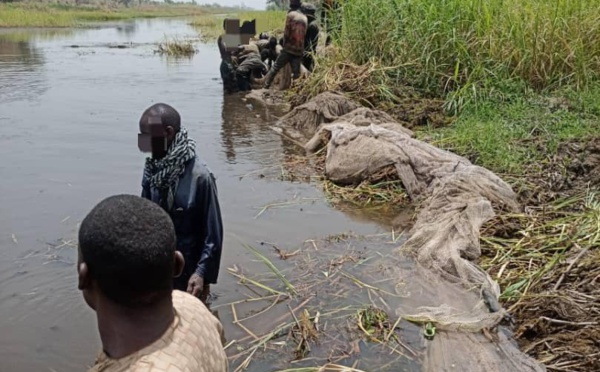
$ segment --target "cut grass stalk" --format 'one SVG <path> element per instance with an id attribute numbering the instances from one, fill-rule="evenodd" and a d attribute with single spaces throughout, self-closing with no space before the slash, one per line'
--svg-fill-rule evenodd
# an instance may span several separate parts
<path id="1" fill-rule="evenodd" d="M 236 309 L 234 304 L 231 304 L 231 308 L 233 317 L 233 323 L 237 325 L 241 328 L 249 335 L 254 339 L 256 340 L 259 338 L 245 326 L 238 320 Z"/>
<path id="2" fill-rule="evenodd" d="M 297 292 L 293 285 L 289 282 L 277 267 L 266 257 L 256 249 L 248 244 L 243 244 L 244 247 L 249 250 L 267 266 L 276 276 L 283 283 L 285 287 L 291 295 L 297 295 Z"/>
<path id="3" fill-rule="evenodd" d="M 258 340 L 256 344 L 242 354 L 250 353 L 245 359 L 233 372 L 239 372 L 245 370 L 250 364 L 254 355 L 258 349 L 266 345 L 266 343 L 273 339 L 278 337 L 285 331 L 292 327 L 295 323 L 292 322 L 278 326 L 273 331 L 262 337 Z"/>
<path id="4" fill-rule="evenodd" d="M 254 298 L 249 298 L 241 300 L 231 302 L 215 306 L 211 306 L 211 309 L 214 310 L 224 307 L 229 306 L 232 304 L 236 305 L 238 304 L 254 302 L 266 300 L 273 298 L 279 298 L 282 296 L 278 294 L 271 294 L 273 295 L 269 295 L 262 297 Z"/>
<path id="5" fill-rule="evenodd" d="M 257 287 L 258 288 L 262 289 L 273 295 L 288 296 L 286 293 L 278 291 L 252 279 L 248 278 L 237 271 L 234 269 L 230 268 L 227 270 L 231 273 L 230 274 L 240 279 L 240 283 L 243 284 L 249 283 Z"/>
<path id="6" fill-rule="evenodd" d="M 354 276 L 352 276 L 352 275 L 342 271 L 341 274 L 351 280 L 358 286 L 361 288 L 366 288 L 379 292 L 383 293 L 389 296 L 396 297 L 402 297 L 401 295 L 395 294 L 389 292 L 363 282 Z"/>
<path id="7" fill-rule="evenodd" d="M 329 180 L 324 180 L 322 186 L 327 199 L 335 203 L 340 202 L 349 203 L 355 206 L 360 207 L 376 208 L 384 206 L 394 206 L 399 207 L 407 204 L 407 196 L 400 180 L 387 181 L 371 184 L 365 181 L 357 186 L 339 186 Z"/>

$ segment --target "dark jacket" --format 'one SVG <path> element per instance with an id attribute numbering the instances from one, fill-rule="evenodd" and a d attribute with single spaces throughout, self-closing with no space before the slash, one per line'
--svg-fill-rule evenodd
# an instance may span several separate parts
<path id="1" fill-rule="evenodd" d="M 225 44 L 223 40 L 223 35 L 220 35 L 217 40 L 217 43 L 221 57 L 222 60 L 227 61 L 231 61 L 231 53 L 227 50 L 227 46 Z"/>
<path id="2" fill-rule="evenodd" d="M 308 16 L 308 20 L 309 22 L 306 33 L 304 45 L 305 49 L 305 52 L 310 53 L 315 53 L 317 48 L 319 36 L 320 31 L 318 21 L 313 17 Z"/>
<path id="3" fill-rule="evenodd" d="M 215 179 L 213 175 L 202 161 L 197 157 L 188 161 L 185 168 L 185 172 L 179 182 L 175 193 L 173 209 L 169 212 L 174 224 L 177 238 L 177 250 L 181 252 L 186 260 L 183 274 L 175 280 L 174 285 L 176 289 L 186 290 L 188 281 L 194 272 L 203 277 L 205 284 L 217 283 L 222 249 L 223 229 Z M 143 197 L 158 203 L 160 198 L 158 189 L 143 187 L 142 193 Z"/>

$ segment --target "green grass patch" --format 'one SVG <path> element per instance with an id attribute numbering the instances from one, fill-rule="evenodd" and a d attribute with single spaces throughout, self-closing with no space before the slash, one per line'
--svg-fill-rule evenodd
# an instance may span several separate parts
<path id="1" fill-rule="evenodd" d="M 452 151 L 467 157 L 475 163 L 499 173 L 520 174 L 525 167 L 546 162 L 556 154 L 558 143 L 600 135 L 600 83 L 579 92 L 567 89 L 544 95 L 532 94 L 515 97 L 507 101 L 487 100 L 467 106 L 452 125 L 444 128 L 429 128 L 417 132 L 421 138 L 426 138 L 435 145 Z"/>
<path id="2" fill-rule="evenodd" d="M 79 26 L 87 22 L 117 21 L 138 18 L 168 17 L 179 16 L 193 16 L 206 13 L 201 7 L 188 5 L 147 5 L 136 7 L 115 7 L 77 6 L 54 4 L 30 3 L 17 3 L 13 4 L 0 4 L 0 27 L 68 27 Z"/>
<path id="3" fill-rule="evenodd" d="M 256 19 L 256 28 L 257 34 L 264 32 L 274 32 L 277 34 L 282 33 L 285 21 L 286 11 L 248 11 L 246 12 L 237 12 L 224 15 L 206 14 L 194 18 L 190 25 L 197 27 L 201 33 L 203 41 L 213 40 L 223 33 L 223 20 L 226 18 L 236 18 L 240 19 L 240 23 Z"/>

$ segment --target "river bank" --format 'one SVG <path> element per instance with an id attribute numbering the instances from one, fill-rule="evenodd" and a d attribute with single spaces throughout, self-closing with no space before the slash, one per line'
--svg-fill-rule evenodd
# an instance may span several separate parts
<path id="1" fill-rule="evenodd" d="M 422 350 L 423 336 L 420 328 L 373 309 L 397 306 L 383 295 L 399 289 L 389 277 L 389 251 L 402 243 L 404 236 L 387 221 L 391 234 L 360 230 L 358 238 L 339 233 L 320 240 L 315 238 L 337 231 L 360 228 L 360 224 L 329 210 L 311 184 L 272 182 L 262 169 L 270 165 L 281 179 L 289 176 L 279 158 L 288 156 L 299 162 L 298 150 L 268 129 L 274 118 L 234 96 L 223 96 L 218 80 L 218 55 L 214 44 L 202 46 L 203 57 L 171 63 L 153 56 L 152 47 L 166 32 L 191 32 L 184 24 L 144 25 L 132 30 L 136 42 L 149 44 L 140 50 L 95 48 L 91 54 L 64 47 L 90 41 L 87 33 L 51 42 L 12 43 L 6 57 L 16 66 L 1 76 L 10 78 L 3 93 L 8 117 L 0 119 L 15 123 L 4 138 L 3 154 L 12 175 L 5 185 L 12 196 L 0 238 L 8 257 L 0 271 L 4 283 L 2 332 L 13 335 L 2 348 L 2 358 L 15 371 L 51 367 L 57 370 L 80 370 L 97 348 L 92 316 L 72 286 L 74 248 L 61 242 L 46 250 L 48 239 L 71 235 L 87 206 L 111 192 L 139 192 L 139 168 L 144 159 L 132 149 L 131 134 L 136 132 L 137 112 L 159 96 L 177 103 L 194 136 L 204 141 L 203 154 L 218 176 L 228 231 L 224 268 L 230 269 L 220 280 L 213 309 L 219 311 L 229 339 L 228 351 L 240 364 L 252 361 L 249 370 L 341 371 L 339 364 L 352 365 L 358 370 L 420 369 L 409 360 Z M 320 88 L 342 90 L 365 105 L 381 107 L 415 132 L 417 137 L 468 157 L 474 164 L 488 164 L 519 193 L 523 212 L 502 214 L 482 228 L 481 244 L 487 260 L 480 260 L 493 278 L 500 281 L 503 305 L 514 315 L 522 349 L 555 370 L 595 370 L 597 342 L 598 204 L 594 192 L 594 142 L 587 139 L 599 117 L 594 83 L 583 89 L 568 87 L 546 91 L 510 91 L 466 104 L 453 115 L 444 95 L 425 94 L 417 88 L 388 78 L 392 66 L 384 61 L 358 63 L 348 55 L 319 60 L 320 68 L 297 92 L 295 101 L 315 96 Z M 370 184 L 343 186 L 328 183 L 341 203 L 354 193 L 368 208 L 376 194 Z M 131 41 L 128 34 L 92 32 L 98 42 Z M 378 196 L 380 201 L 403 201 L 397 179 L 388 191 L 393 199 Z M 268 341 L 273 358 L 258 358 Z M 116 106 L 106 110 L 97 105 L 108 98 Z M 31 345 L 36 345 L 38 358 L 30 358 Z M 255 251 L 240 242 L 257 242 Z M 323 168 L 311 174 L 323 179 Z M 374 365 L 386 353 L 385 365 Z M 324 331 L 319 340 L 310 330 Z M 296 291 L 293 302 L 282 302 Z M 63 132 L 75 140 L 65 143 Z M 309 367 L 329 362 L 328 368 Z M 301 157 L 310 165 L 316 159 Z"/>
<path id="2" fill-rule="evenodd" d="M 208 8 L 186 4 L 182 5 L 146 5 L 127 7 L 117 5 L 109 6 L 79 5 L 69 5 L 49 3 L 26 3 L 6 3 L 0 4 L 0 28 L 5 27 L 81 27 L 87 24 L 95 22 L 120 21 L 138 18 L 175 17 L 184 16 L 196 16 L 208 13 Z"/>
<path id="3" fill-rule="evenodd" d="M 477 261 L 501 286 L 500 301 L 516 320 L 515 337 L 524 351 L 552 370 L 588 371 L 600 368 L 597 347 L 599 296 L 595 284 L 600 273 L 600 204 L 598 200 L 600 153 L 600 83 L 597 72 L 600 52 L 594 29 L 600 14 L 592 2 L 561 3 L 556 8 L 545 1 L 527 3 L 511 2 L 493 5 L 477 4 L 456 0 L 434 9 L 414 1 L 413 7 L 399 7 L 395 1 L 385 1 L 376 8 L 361 0 L 346 1 L 337 21 L 342 25 L 335 34 L 335 49 L 318 58 L 315 73 L 306 81 L 300 81 L 288 96 L 294 108 L 327 91 L 341 92 L 366 106 L 383 110 L 414 132 L 417 138 L 468 158 L 473 163 L 490 169 L 510 184 L 518 197 L 520 212 L 502 212 L 482 227 L 480 240 L 483 256 Z M 340 201 L 360 187 L 366 201 L 372 189 L 363 184 L 342 186 L 335 196 Z M 315 176 L 324 177 L 322 168 Z M 395 187 L 389 195 L 399 193 Z"/>
<path id="4" fill-rule="evenodd" d="M 292 104 L 299 105 L 322 91 L 340 91 L 367 106 L 382 109 L 414 132 L 417 138 L 464 156 L 476 164 L 492 170 L 511 185 L 522 208 L 520 213 L 502 213 L 482 227 L 480 240 L 483 254 L 478 263 L 501 285 L 500 302 L 514 315 L 517 326 L 515 337 L 524 351 L 546 365 L 549 370 L 589 371 L 600 367 L 596 351 L 600 328 L 598 290 L 589 286 L 597 281 L 600 273 L 600 211 L 598 198 L 600 161 L 600 82 L 597 76 L 599 51 L 593 24 L 600 18 L 599 10 L 589 2 L 559 4 L 558 14 L 544 1 L 519 4 L 476 5 L 456 0 L 435 9 L 419 6 L 397 8 L 394 1 L 385 1 L 377 9 L 360 0 L 348 1 L 338 20 L 344 26 L 337 32 L 336 49 L 318 60 L 318 67 L 308 81 L 297 85 Z M 372 29 L 364 26 L 375 19 L 382 27 Z"/>

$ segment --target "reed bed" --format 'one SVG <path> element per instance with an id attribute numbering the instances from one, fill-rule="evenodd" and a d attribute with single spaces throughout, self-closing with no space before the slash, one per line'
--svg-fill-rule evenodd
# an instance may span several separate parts
<path id="1" fill-rule="evenodd" d="M 344 61 L 362 65 L 374 62 L 387 68 L 385 86 L 408 85 L 417 89 L 423 94 L 447 97 L 446 108 L 454 113 L 467 103 L 491 96 L 506 96 L 515 93 L 520 94 L 529 89 L 539 90 L 552 89 L 566 85 L 581 89 L 598 80 L 600 73 L 600 35 L 596 26 L 600 23 L 600 8 L 595 0 L 534 0 L 525 2 L 517 0 L 493 1 L 471 0 L 451 0 L 440 2 L 417 0 L 381 0 L 375 7 L 370 0 L 347 0 L 338 15 L 334 38 Z"/>

